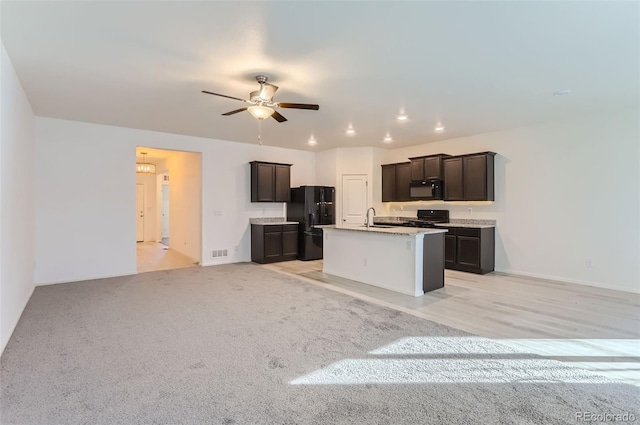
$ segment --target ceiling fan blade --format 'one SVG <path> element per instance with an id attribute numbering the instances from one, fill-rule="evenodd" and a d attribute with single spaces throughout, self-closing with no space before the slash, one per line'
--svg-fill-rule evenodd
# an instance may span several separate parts
<path id="1" fill-rule="evenodd" d="M 317 110 L 319 109 L 319 105 L 315 104 L 309 104 L 293 103 L 289 103 L 279 102 L 278 105 L 279 107 L 284 108 L 306 109 L 313 110 Z"/>
<path id="2" fill-rule="evenodd" d="M 270 116 L 272 117 L 276 120 L 281 123 L 282 122 L 288 121 L 286 118 L 276 111 L 274 111 L 274 113 Z"/>
<path id="3" fill-rule="evenodd" d="M 228 112 L 222 114 L 223 116 L 227 116 L 231 115 L 247 110 L 247 107 L 243 108 L 242 108 Z"/>
<path id="4" fill-rule="evenodd" d="M 242 102 L 246 102 L 248 101 L 240 98 L 225 95 L 211 92 L 203 90 L 202 93 L 211 94 L 209 95 L 214 95 L 231 99 L 237 100 Z"/>

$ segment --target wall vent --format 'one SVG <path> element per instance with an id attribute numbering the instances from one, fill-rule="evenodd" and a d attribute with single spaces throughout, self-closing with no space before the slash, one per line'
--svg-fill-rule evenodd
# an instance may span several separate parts
<path id="1" fill-rule="evenodd" d="M 212 253 L 212 258 L 225 257 L 229 256 L 228 255 L 228 250 L 226 249 L 222 249 L 224 250 L 213 250 Z"/>

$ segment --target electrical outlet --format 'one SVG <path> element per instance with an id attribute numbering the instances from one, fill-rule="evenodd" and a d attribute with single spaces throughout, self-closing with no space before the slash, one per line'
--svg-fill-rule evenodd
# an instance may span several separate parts
<path id="1" fill-rule="evenodd" d="M 363 261 L 364 266 L 365 266 L 369 265 L 367 264 L 367 260 L 366 257 Z"/>
<path id="2" fill-rule="evenodd" d="M 592 265 L 592 260 L 588 258 L 588 259 L 585 260 L 585 266 L 588 268 L 592 268 L 593 264 Z"/>
<path id="3" fill-rule="evenodd" d="M 468 209 L 469 214 L 471 215 L 472 213 L 472 209 L 470 206 Z"/>

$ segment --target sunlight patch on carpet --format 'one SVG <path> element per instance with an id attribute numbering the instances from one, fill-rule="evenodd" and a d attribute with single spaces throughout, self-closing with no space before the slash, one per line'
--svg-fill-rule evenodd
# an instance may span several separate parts
<path id="1" fill-rule="evenodd" d="M 611 382 L 603 377 L 579 369 L 563 366 L 560 362 L 544 359 L 475 359 L 469 360 L 432 358 L 434 359 L 348 359 L 339 361 L 319 370 L 290 381 L 291 385 L 352 385 L 375 384 L 414 384 L 437 383 L 555 383 L 604 383 Z"/>
<path id="2" fill-rule="evenodd" d="M 347 359 L 336 362 L 289 382 L 293 385 L 342 385 L 387 384 L 462 383 L 607 383 L 606 379 L 594 373 L 568 366 L 556 360 L 544 358 L 523 349 L 504 345 L 486 338 L 469 336 L 458 337 L 405 337 L 368 352 L 376 358 Z"/>

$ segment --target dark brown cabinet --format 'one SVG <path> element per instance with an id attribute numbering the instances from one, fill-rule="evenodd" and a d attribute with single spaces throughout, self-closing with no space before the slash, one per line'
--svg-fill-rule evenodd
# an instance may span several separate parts
<path id="1" fill-rule="evenodd" d="M 388 164 L 382 165 L 382 202 L 392 202 L 407 201 L 411 200 L 410 195 L 411 165 L 408 161 L 407 163 Z"/>
<path id="2" fill-rule="evenodd" d="M 396 164 L 387 164 L 382 166 L 382 202 L 391 202 L 396 201 Z"/>
<path id="3" fill-rule="evenodd" d="M 494 271 L 495 263 L 495 228 L 475 228 L 449 227 L 448 232 L 445 237 L 445 268 L 450 269 L 481 274 L 485 274 Z"/>
<path id="4" fill-rule="evenodd" d="M 411 181 L 417 181 L 432 180 L 436 179 L 440 181 L 443 177 L 442 172 L 442 160 L 449 155 L 439 154 L 430 156 L 409 158 L 410 159 L 411 173 Z"/>
<path id="5" fill-rule="evenodd" d="M 298 247 L 298 225 L 294 224 L 251 224 L 251 258 L 253 262 L 262 263 L 268 263 L 292 260 L 296 259 Z"/>
<path id="6" fill-rule="evenodd" d="M 443 159 L 444 191 L 444 201 L 494 201 L 494 159 L 495 153 L 491 152 L 484 152 L 475 154 L 453 157 Z"/>
<path id="7" fill-rule="evenodd" d="M 455 158 L 449 158 L 443 161 L 444 187 L 444 193 L 443 200 L 464 200 L 463 179 L 463 163 L 462 158 L 457 157 Z"/>
<path id="8" fill-rule="evenodd" d="M 291 164 L 284 164 L 254 161 L 250 163 L 251 167 L 251 202 L 290 202 L 290 170 Z"/>
<path id="9" fill-rule="evenodd" d="M 445 236 L 445 268 L 452 268 L 455 266 L 457 259 L 456 249 L 457 243 L 457 238 L 450 230 Z"/>
<path id="10" fill-rule="evenodd" d="M 410 184 L 411 178 L 410 163 L 402 163 L 396 165 L 396 201 L 410 201 Z"/>

